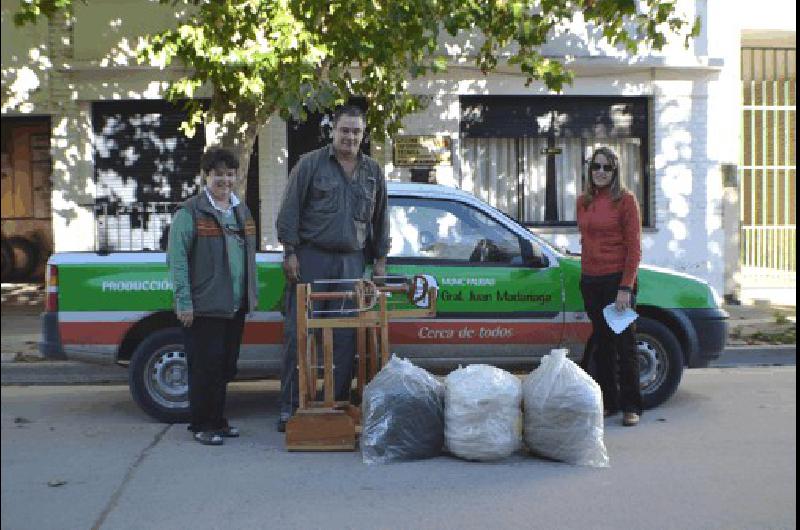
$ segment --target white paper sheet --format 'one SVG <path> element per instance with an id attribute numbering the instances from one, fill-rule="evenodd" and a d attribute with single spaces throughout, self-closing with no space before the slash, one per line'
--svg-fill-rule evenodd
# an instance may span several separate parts
<path id="1" fill-rule="evenodd" d="M 633 309 L 629 308 L 623 311 L 618 311 L 616 308 L 614 303 L 607 305 L 603 310 L 603 314 L 610 328 L 617 334 L 620 334 L 639 316 Z"/>

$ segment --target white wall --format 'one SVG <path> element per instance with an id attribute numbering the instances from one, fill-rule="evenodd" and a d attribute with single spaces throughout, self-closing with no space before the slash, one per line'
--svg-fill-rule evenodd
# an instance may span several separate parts
<path id="1" fill-rule="evenodd" d="M 796 31 L 796 2 L 789 0 L 759 0 L 758 2 L 746 1 L 738 1 L 737 9 L 727 9 L 730 18 L 737 22 L 740 29 L 749 30 L 763 30 Z"/>
<path id="2" fill-rule="evenodd" d="M 0 7 L 0 31 L 2 66 L 2 111 L 4 115 L 15 114 L 47 113 L 47 109 L 49 72 L 53 65 L 48 44 L 48 25 L 46 21 L 41 21 L 35 25 L 17 29 L 13 22 L 13 16 L 19 4 L 17 0 L 2 0 Z"/>

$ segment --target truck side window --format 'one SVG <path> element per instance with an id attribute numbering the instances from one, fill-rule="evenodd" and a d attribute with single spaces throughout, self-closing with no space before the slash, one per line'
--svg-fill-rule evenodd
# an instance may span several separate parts
<path id="1" fill-rule="evenodd" d="M 491 263 L 501 265 L 521 264 L 521 253 L 518 237 L 486 214 L 465 204 L 453 201 L 411 198 L 396 198 L 391 200 L 389 211 L 392 242 L 389 257 L 459 261 L 467 263 Z"/>

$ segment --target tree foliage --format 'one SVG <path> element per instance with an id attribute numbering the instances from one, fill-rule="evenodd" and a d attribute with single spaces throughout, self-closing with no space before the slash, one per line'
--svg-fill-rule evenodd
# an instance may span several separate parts
<path id="1" fill-rule="evenodd" d="M 424 99 L 408 91 L 408 81 L 444 71 L 456 58 L 445 53 L 444 43 L 473 43 L 462 52 L 486 75 L 505 62 L 517 68 L 531 82 L 539 80 L 556 92 L 573 79 L 562 58 L 543 56 L 540 48 L 579 17 L 614 45 L 634 53 L 642 49 L 662 49 L 670 34 L 691 38 L 699 33 L 699 20 L 692 21 L 677 13 L 676 1 L 637 0 L 159 0 L 163 3 L 190 5 L 193 13 L 176 27 L 150 37 L 140 53 L 140 61 L 166 66 L 177 62 L 190 67 L 190 72 L 169 87 L 170 99 L 191 99 L 201 87 L 210 87 L 213 95 L 208 110 L 194 104 L 189 125 L 193 126 L 211 118 L 235 115 L 230 134 L 252 141 L 259 126 L 277 111 L 283 118 L 305 119 L 306 113 L 329 109 L 355 95 L 369 100 L 368 125 L 375 139 L 396 133 L 404 117 L 424 107 Z M 22 0 L 15 19 L 19 25 L 70 7 L 73 0 Z"/>

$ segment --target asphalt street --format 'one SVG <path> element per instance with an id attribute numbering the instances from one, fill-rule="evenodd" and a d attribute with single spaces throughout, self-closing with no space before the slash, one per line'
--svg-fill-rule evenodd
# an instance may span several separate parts
<path id="1" fill-rule="evenodd" d="M 639 428 L 623 428 L 616 417 L 606 421 L 605 439 L 611 461 L 610 469 L 589 469 L 537 459 L 523 452 L 497 463 L 472 463 L 445 455 L 425 461 L 379 466 L 363 465 L 359 453 L 286 453 L 281 435 L 274 430 L 278 382 L 263 380 L 233 383 L 228 408 L 233 423 L 242 428 L 242 437 L 213 448 L 194 443 L 183 425 L 158 424 L 135 406 L 127 387 L 127 370 L 123 366 L 44 360 L 39 356 L 37 308 L 3 309 L 2 414 L 2 529 L 88 528 L 99 529 L 222 528 L 385 528 L 389 529 L 554 528 L 796 528 L 796 346 L 731 346 L 710 368 L 686 370 L 679 391 L 663 406 L 645 413 Z"/>
<path id="2" fill-rule="evenodd" d="M 152 420 L 136 408 L 124 385 L 2 386 L 2 528 L 42 530 L 72 528 L 115 529 L 194 528 L 373 529 L 597 528 L 709 529 L 796 528 L 796 367 L 790 366 L 689 369 L 675 396 L 659 408 L 645 413 L 638 428 L 622 428 L 617 417 L 607 419 L 604 436 L 612 467 L 597 470 L 544 460 L 522 453 L 495 463 L 473 463 L 445 455 L 424 461 L 383 465 L 363 465 L 359 453 L 287 453 L 281 435 L 274 430 L 276 387 L 274 382 L 235 382 L 228 407 L 231 420 L 242 429 L 242 438 L 227 440 L 223 447 L 205 447 L 192 441 L 184 425 L 163 425 Z"/>

